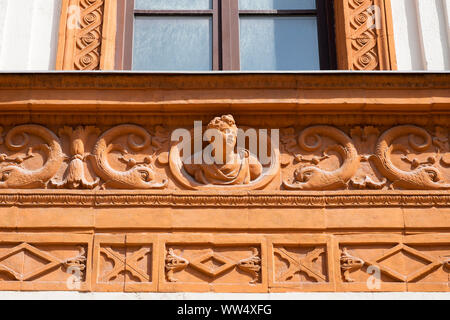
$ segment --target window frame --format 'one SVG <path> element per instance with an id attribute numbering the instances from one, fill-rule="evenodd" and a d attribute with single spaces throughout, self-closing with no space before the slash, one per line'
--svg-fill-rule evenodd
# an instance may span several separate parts
<path id="1" fill-rule="evenodd" d="M 317 17 L 319 48 L 320 70 L 336 70 L 337 66 L 334 26 L 334 8 L 332 0 L 316 0 L 316 9 L 298 10 L 239 10 L 239 0 L 212 0 L 212 10 L 134 10 L 135 0 L 118 0 L 116 48 L 116 70 L 132 70 L 132 66 L 134 31 L 134 22 L 135 16 L 211 16 L 213 23 L 212 71 L 240 71 L 239 30 L 240 16 L 313 16 Z"/>

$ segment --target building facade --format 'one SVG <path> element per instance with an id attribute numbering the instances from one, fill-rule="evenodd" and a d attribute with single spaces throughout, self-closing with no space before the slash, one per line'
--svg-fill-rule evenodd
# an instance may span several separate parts
<path id="1" fill-rule="evenodd" d="M 210 0 L 180 1 L 137 0 L 0 0 L 0 26 L 0 291 L 182 292 L 311 292 L 450 291 L 450 77 L 450 0 L 304 0 L 292 1 Z"/>

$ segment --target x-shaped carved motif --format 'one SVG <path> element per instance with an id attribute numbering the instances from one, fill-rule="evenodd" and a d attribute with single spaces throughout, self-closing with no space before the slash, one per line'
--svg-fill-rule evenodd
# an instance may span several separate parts
<path id="1" fill-rule="evenodd" d="M 103 247 L 99 250 L 103 253 L 109 258 L 114 261 L 114 268 L 103 277 L 108 281 L 118 276 L 119 273 L 128 271 L 134 276 L 138 278 L 142 282 L 149 282 L 151 277 L 147 274 L 137 266 L 138 261 L 151 251 L 150 248 L 142 248 L 132 254 L 125 257 L 122 256 L 116 252 L 110 247 Z"/>
<path id="2" fill-rule="evenodd" d="M 274 248 L 274 253 L 278 255 L 289 262 L 289 266 L 287 271 L 281 275 L 281 281 L 285 282 L 292 278 L 295 273 L 302 272 L 306 273 L 310 277 L 314 279 L 318 282 L 326 282 L 326 277 L 319 271 L 313 266 L 315 260 L 317 260 L 319 256 L 325 252 L 325 250 L 321 248 L 316 248 L 312 251 L 307 253 L 306 256 L 301 259 L 296 258 L 284 248 Z"/>

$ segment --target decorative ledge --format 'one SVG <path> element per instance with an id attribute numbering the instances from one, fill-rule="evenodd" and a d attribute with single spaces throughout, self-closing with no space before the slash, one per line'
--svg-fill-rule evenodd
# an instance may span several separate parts
<path id="1" fill-rule="evenodd" d="M 2 190 L 0 194 L 0 206 L 41 207 L 64 206 L 87 207 L 133 207 L 137 206 L 154 207 L 237 207 L 251 207 L 304 208 L 355 207 L 448 207 L 450 203 L 450 194 L 446 191 L 408 191 L 386 192 L 377 191 L 313 192 L 270 192 L 254 191 L 235 193 L 223 193 L 219 195 L 206 192 L 134 191 L 99 191 L 33 190 Z"/>

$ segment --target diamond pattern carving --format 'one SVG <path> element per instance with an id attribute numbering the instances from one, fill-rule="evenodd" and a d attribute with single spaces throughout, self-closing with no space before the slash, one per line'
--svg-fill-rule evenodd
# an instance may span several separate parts
<path id="1" fill-rule="evenodd" d="M 220 254 L 211 250 L 203 255 L 197 257 L 190 261 L 190 265 L 194 268 L 203 273 L 211 277 L 215 278 L 220 275 L 232 268 L 236 265 L 236 262 Z M 220 266 L 214 266 L 216 262 Z M 209 264 L 206 262 L 210 262 Z"/>
<path id="2" fill-rule="evenodd" d="M 36 248 L 36 247 L 26 243 L 23 243 L 19 245 L 10 249 L 0 257 L 0 270 L 8 274 L 17 280 L 21 281 L 25 281 L 30 280 L 46 273 L 52 269 L 64 263 L 65 262 L 52 255 Z M 36 257 L 46 262 L 38 268 L 34 268 L 30 271 L 25 270 L 22 262 L 22 270 L 15 270 L 18 268 L 11 267 L 7 265 L 7 260 L 18 255 L 27 253 L 33 257 Z"/>

